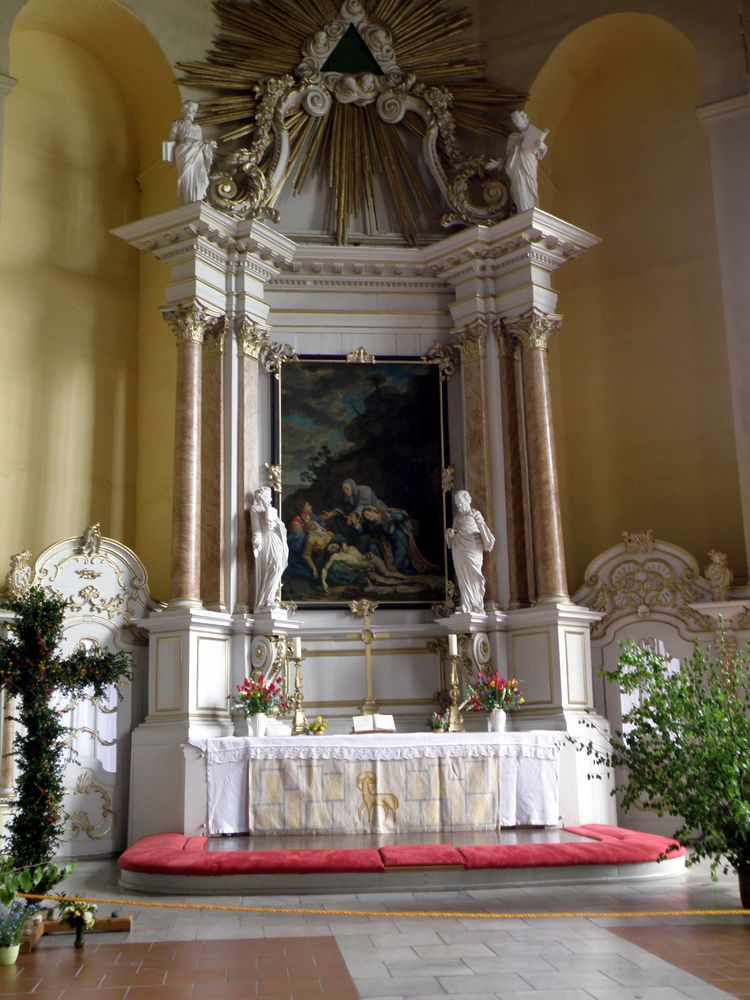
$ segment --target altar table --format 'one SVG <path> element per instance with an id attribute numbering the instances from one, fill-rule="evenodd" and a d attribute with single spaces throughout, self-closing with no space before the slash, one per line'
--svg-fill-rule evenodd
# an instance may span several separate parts
<path id="1" fill-rule="evenodd" d="M 348 736 L 244 737 L 189 741 L 205 757 L 207 792 L 207 830 L 210 835 L 236 834 L 409 832 L 447 829 L 493 830 L 516 825 L 557 825 L 559 821 L 559 755 L 564 736 L 555 730 L 501 733 L 420 734 L 415 733 Z"/>

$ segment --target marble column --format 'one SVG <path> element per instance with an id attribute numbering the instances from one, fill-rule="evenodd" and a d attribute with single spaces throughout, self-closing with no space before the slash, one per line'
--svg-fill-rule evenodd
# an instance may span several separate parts
<path id="1" fill-rule="evenodd" d="M 521 390 L 520 391 L 521 374 L 520 341 L 506 330 L 500 321 L 494 327 L 500 361 L 503 449 L 508 544 L 509 610 L 529 605 L 533 600 L 533 568 L 528 527 L 528 482 L 524 457 Z"/>
<path id="2" fill-rule="evenodd" d="M 533 550 L 537 603 L 565 601 L 568 597 L 550 395 L 547 348 L 549 340 L 561 324 L 561 317 L 532 309 L 522 315 L 504 322 L 507 333 L 517 337 L 521 344 L 525 419 Z"/>
<path id="3" fill-rule="evenodd" d="M 492 465 L 492 454 L 489 440 L 486 365 L 486 348 L 489 322 L 481 317 L 463 327 L 454 331 L 452 335 L 453 342 L 461 350 L 464 405 L 465 451 L 464 463 L 465 487 L 471 495 L 474 507 L 478 508 L 489 522 L 491 530 L 495 533 L 495 527 L 492 523 L 493 500 L 491 475 Z M 485 606 L 491 607 L 497 603 L 497 577 L 495 561 L 495 548 L 491 552 L 486 552 L 484 561 L 485 593 Z"/>
<path id="4" fill-rule="evenodd" d="M 260 358 L 262 352 L 269 342 L 269 334 L 264 326 L 245 316 L 236 320 L 235 334 L 239 362 L 238 417 L 239 448 L 238 453 L 238 474 L 237 593 L 236 612 L 252 611 L 254 604 L 254 565 L 250 546 L 249 499 L 260 485 L 260 464 L 261 450 L 258 429 L 260 425 L 259 400 Z"/>
<path id="5" fill-rule="evenodd" d="M 169 606 L 174 607 L 200 607 L 200 539 L 202 347 L 206 325 L 211 317 L 200 304 L 195 301 L 189 305 L 163 311 L 163 315 L 175 334 L 177 342 L 177 380 L 172 517 L 172 547 L 170 597 Z"/>
<path id="6" fill-rule="evenodd" d="M 226 318 L 222 316 L 208 322 L 204 334 L 202 358 L 201 485 L 201 597 L 205 607 L 217 611 L 226 611 L 225 528 L 224 481 L 225 477 L 224 420 L 225 386 L 224 387 Z"/>

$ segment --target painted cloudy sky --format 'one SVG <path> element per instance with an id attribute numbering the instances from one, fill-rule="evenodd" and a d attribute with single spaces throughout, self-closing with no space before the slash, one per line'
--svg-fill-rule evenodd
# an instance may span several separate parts
<path id="1" fill-rule="evenodd" d="M 321 445 L 326 443 L 335 455 L 342 455 L 353 447 L 344 435 L 350 421 L 365 410 L 364 401 L 373 391 L 372 376 L 381 374 L 387 377 L 390 392 L 407 391 L 411 378 L 424 371 L 424 365 L 403 363 L 383 363 L 375 364 L 302 362 L 286 364 L 283 368 L 281 398 L 282 417 L 281 434 L 283 476 L 286 487 L 293 489 L 301 483 L 300 476 Z"/>

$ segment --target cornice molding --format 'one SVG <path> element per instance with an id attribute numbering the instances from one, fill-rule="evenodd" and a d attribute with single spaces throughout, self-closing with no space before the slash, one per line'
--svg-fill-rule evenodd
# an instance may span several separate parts
<path id="1" fill-rule="evenodd" d="M 696 110 L 697 115 L 700 120 L 709 123 L 722 118 L 729 118 L 746 114 L 750 111 L 750 94 L 746 93 L 700 106 Z"/>

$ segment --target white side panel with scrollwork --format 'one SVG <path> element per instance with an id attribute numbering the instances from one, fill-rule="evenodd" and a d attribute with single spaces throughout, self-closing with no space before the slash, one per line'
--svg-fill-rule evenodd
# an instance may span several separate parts
<path id="1" fill-rule="evenodd" d="M 34 566 L 34 583 L 65 600 L 68 608 L 64 627 L 63 652 L 68 653 L 79 647 L 130 651 L 137 669 L 133 682 L 111 687 L 103 698 L 88 696 L 73 702 L 60 701 L 65 723 L 72 729 L 65 775 L 65 831 L 60 853 L 78 856 L 112 853 L 124 848 L 127 818 L 131 729 L 145 716 L 146 699 L 147 643 L 137 623 L 158 607 L 148 592 L 145 568 L 131 550 L 115 540 L 101 537 L 98 524 L 88 528 L 80 538 L 65 539 L 44 551 Z"/>
<path id="2" fill-rule="evenodd" d="M 712 550 L 704 576 L 695 557 L 676 545 L 655 539 L 650 530 L 623 534 L 623 541 L 598 555 L 588 566 L 584 585 L 573 597 L 574 602 L 600 612 L 603 618 L 592 627 L 591 644 L 595 686 L 595 708 L 608 719 L 613 732 L 621 730 L 623 716 L 629 708 L 617 685 L 606 682 L 601 673 L 615 669 L 622 639 L 631 639 L 669 657 L 677 670 L 681 660 L 690 655 L 694 641 L 710 642 L 716 639 L 720 615 L 730 636 L 739 643 L 750 637 L 750 620 L 746 595 L 728 590 L 732 575 L 726 568 L 721 579 L 715 572 L 718 564 L 714 557 L 723 555 Z M 666 835 L 672 835 L 680 823 L 675 817 L 659 817 L 647 810 L 635 808 L 618 819 L 626 826 Z"/>

